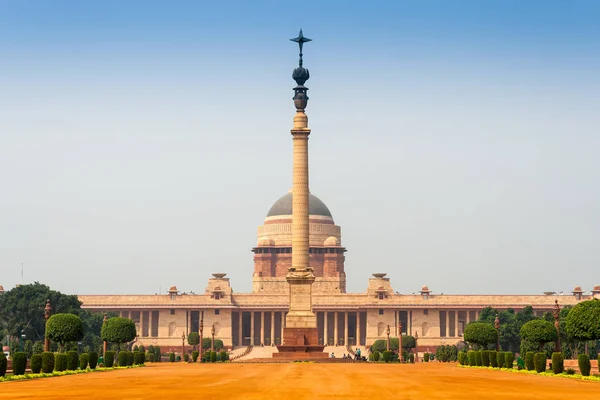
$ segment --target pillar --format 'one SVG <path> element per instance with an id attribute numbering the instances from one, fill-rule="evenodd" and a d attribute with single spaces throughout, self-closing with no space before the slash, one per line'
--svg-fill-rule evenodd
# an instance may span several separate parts
<path id="1" fill-rule="evenodd" d="M 263 345 L 264 345 L 265 333 L 264 312 L 265 311 L 261 311 L 261 323 L 260 340 L 260 344 Z"/>
<path id="2" fill-rule="evenodd" d="M 251 324 L 250 341 L 251 345 L 254 346 L 254 319 L 255 315 L 254 311 L 251 311 Z"/>
<path id="3" fill-rule="evenodd" d="M 324 311 L 324 343 L 323 343 L 326 347 L 328 344 L 328 312 L 326 311 Z"/>
<path id="4" fill-rule="evenodd" d="M 240 308 L 239 315 L 239 323 L 238 330 L 239 334 L 238 338 L 239 342 L 238 344 L 239 346 L 243 346 L 244 342 L 243 337 L 243 317 L 242 319 L 243 313 L 241 309 Z"/>
<path id="5" fill-rule="evenodd" d="M 338 334 L 338 313 L 336 310 L 334 313 L 334 346 L 337 346 L 339 337 Z"/>
<path id="6" fill-rule="evenodd" d="M 345 322 L 344 331 L 344 344 L 347 348 L 348 344 L 348 340 L 349 336 L 348 331 L 349 326 L 348 319 L 349 312 L 347 310 L 345 313 L 345 319 L 344 324 Z"/>
<path id="7" fill-rule="evenodd" d="M 285 311 L 281 311 L 281 322 L 280 327 L 281 325 L 280 339 L 280 343 L 283 344 L 283 339 L 284 337 L 283 332 L 284 334 L 285 320 Z"/>
<path id="8" fill-rule="evenodd" d="M 360 311 L 359 309 L 356 313 L 356 336 L 356 346 L 360 346 L 361 344 L 360 337 L 361 339 L 361 324 L 360 315 Z"/>
<path id="9" fill-rule="evenodd" d="M 459 331 L 458 314 L 458 310 L 455 310 L 455 337 L 459 337 Z"/>
<path id="10" fill-rule="evenodd" d="M 270 326 L 270 344 L 273 345 L 274 345 L 275 341 L 275 323 L 274 319 L 275 315 L 275 312 L 271 311 Z"/>

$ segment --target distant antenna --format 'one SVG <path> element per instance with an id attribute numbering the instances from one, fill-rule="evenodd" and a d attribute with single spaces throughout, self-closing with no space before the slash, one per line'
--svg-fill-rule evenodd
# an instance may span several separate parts
<path id="1" fill-rule="evenodd" d="M 21 263 L 21 285 L 23 285 L 23 283 L 24 269 L 23 262 L 21 262 Z"/>

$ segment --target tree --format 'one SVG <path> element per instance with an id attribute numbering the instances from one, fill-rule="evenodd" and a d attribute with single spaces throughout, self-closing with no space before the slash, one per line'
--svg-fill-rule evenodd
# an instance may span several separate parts
<path id="1" fill-rule="evenodd" d="M 521 339 L 525 341 L 535 343 L 539 345 L 539 351 L 541 352 L 545 343 L 556 341 L 558 336 L 557 332 L 553 324 L 543 319 L 538 319 L 527 322 L 523 325 L 520 331 Z"/>
<path id="2" fill-rule="evenodd" d="M 479 315 L 479 322 L 485 322 L 493 325 L 495 320 L 496 313 L 498 313 L 500 322 L 499 336 L 499 340 L 501 348 L 513 352 L 519 352 L 521 341 L 520 334 L 520 330 L 523 324 L 531 320 L 536 319 L 532 306 L 526 306 L 519 312 L 515 312 L 515 310 L 510 308 L 504 311 L 500 312 L 490 307 L 484 308 Z"/>
<path id="3" fill-rule="evenodd" d="M 484 346 L 484 347 L 491 343 L 495 343 L 497 339 L 497 333 L 495 329 L 491 324 L 484 322 L 470 322 L 466 327 L 464 331 L 464 340 L 468 342 L 473 345 Z"/>
<path id="4" fill-rule="evenodd" d="M 79 316 L 72 314 L 61 313 L 52 315 L 48 320 L 46 326 L 46 336 L 52 341 L 59 343 L 61 346 L 61 351 L 66 343 L 80 340 L 83 338 L 84 334 L 83 324 Z"/>
<path id="5" fill-rule="evenodd" d="M 135 339 L 137 333 L 134 322 L 128 318 L 116 317 L 112 317 L 107 320 L 105 324 L 102 325 L 101 332 L 101 339 L 110 342 L 119 344 L 127 343 Z"/>
<path id="6" fill-rule="evenodd" d="M 203 349 L 209 349 L 210 351 L 211 345 L 211 338 L 207 338 L 205 336 L 202 341 L 202 345 Z M 214 343 L 215 351 L 219 351 L 220 349 L 224 347 L 222 340 L 218 339 L 215 338 Z"/>
<path id="7" fill-rule="evenodd" d="M 198 332 L 190 332 L 187 339 L 189 345 L 192 345 L 195 352 L 196 348 L 196 347 L 199 343 L 199 336 Z"/>
<path id="8" fill-rule="evenodd" d="M 569 336 L 577 340 L 583 341 L 596 340 L 600 339 L 600 299 L 591 299 L 593 300 L 584 301 L 577 304 L 569 311 L 566 320 L 566 331 Z"/>

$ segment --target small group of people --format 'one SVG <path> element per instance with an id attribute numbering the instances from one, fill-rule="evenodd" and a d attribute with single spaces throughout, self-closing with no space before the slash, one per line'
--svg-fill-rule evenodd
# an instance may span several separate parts
<path id="1" fill-rule="evenodd" d="M 357 347 L 354 353 L 354 357 L 350 354 L 348 354 L 344 353 L 342 358 L 345 359 L 353 359 L 358 361 L 359 360 L 364 360 L 364 359 L 361 355 L 361 349 Z M 332 352 L 331 354 L 331 358 L 336 358 L 335 355 L 336 354 Z"/>

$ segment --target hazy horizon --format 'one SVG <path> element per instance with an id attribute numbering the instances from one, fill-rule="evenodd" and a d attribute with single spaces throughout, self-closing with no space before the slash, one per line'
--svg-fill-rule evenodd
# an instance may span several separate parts
<path id="1" fill-rule="evenodd" d="M 301 3 L 253 2 L 63 1 L 0 1 L 0 185 L 0 283 L 7 291 L 20 281 L 23 262 L 25 284 L 37 281 L 68 294 L 151 294 L 175 284 L 180 291 L 202 293 L 212 272 L 227 272 L 235 292 L 250 292 L 257 231 L 272 204 L 291 188 L 293 95 L 291 74 L 298 62 L 297 45 L 289 41 L 301 29 L 312 41 L 304 46 L 304 66 L 310 70 L 308 116 L 312 133 L 309 140 L 310 190 L 327 204 L 343 233 L 348 292 L 364 292 L 371 273 L 386 272 L 395 291 L 412 294 L 426 284 L 434 293 L 459 294 L 570 292 L 577 284 L 587 291 L 600 282 L 600 111 L 600 4 L 592 1 L 501 1 L 305 2 Z"/>

